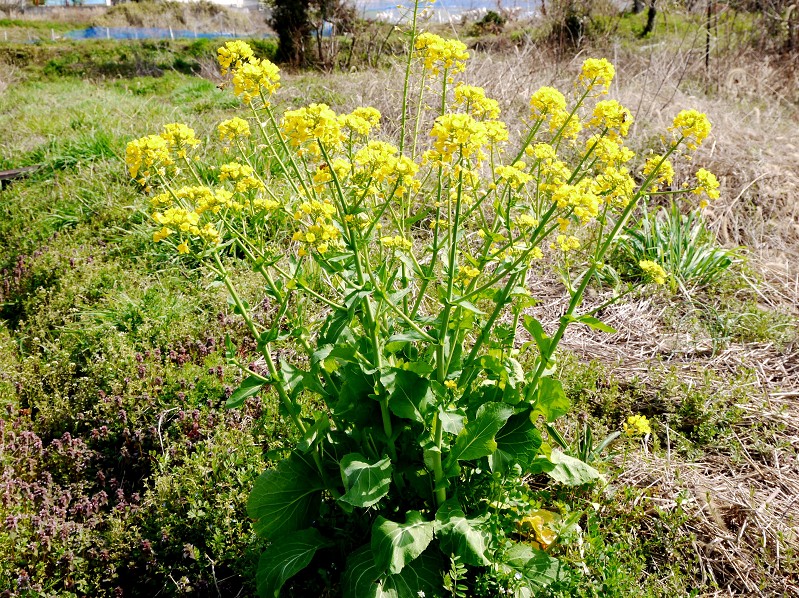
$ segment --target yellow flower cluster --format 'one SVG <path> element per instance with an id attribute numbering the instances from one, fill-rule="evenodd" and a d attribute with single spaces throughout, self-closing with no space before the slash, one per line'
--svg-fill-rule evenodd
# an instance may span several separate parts
<path id="1" fill-rule="evenodd" d="M 533 178 L 531 175 L 525 172 L 526 164 L 520 161 L 510 166 L 499 166 L 495 167 L 494 172 L 495 176 L 500 180 L 506 181 L 511 188 L 518 188 L 530 182 Z"/>
<path id="2" fill-rule="evenodd" d="M 623 208 L 632 200 L 634 194 L 635 182 L 627 169 L 623 167 L 608 166 L 595 177 L 593 185 L 593 192 L 602 197 L 614 207 Z"/>
<path id="3" fill-rule="evenodd" d="M 535 227 L 539 225 L 539 220 L 536 218 L 528 214 L 520 214 L 516 219 L 515 223 L 518 227 L 522 229 Z"/>
<path id="4" fill-rule="evenodd" d="M 246 120 L 238 117 L 233 118 L 222 122 L 217 127 L 219 139 L 224 142 L 229 142 L 238 138 L 247 137 L 251 135 L 249 124 Z"/>
<path id="5" fill-rule="evenodd" d="M 414 179 L 420 167 L 408 157 L 400 155 L 398 148 L 391 144 L 379 141 L 371 141 L 355 153 L 354 160 L 356 167 L 355 175 L 362 184 L 377 184 L 386 183 L 392 186 L 398 185 L 397 193 L 401 194 L 408 189 L 418 189 L 419 183 Z"/>
<path id="6" fill-rule="evenodd" d="M 265 93 L 267 97 L 275 93 L 280 86 L 279 68 L 269 60 L 256 58 L 250 46 L 242 41 L 232 41 L 219 48 L 217 56 L 223 75 L 232 72 L 232 79 L 234 94 L 241 97 L 245 103 L 249 103 L 255 98 Z M 268 103 L 265 97 L 264 101 Z"/>
<path id="7" fill-rule="evenodd" d="M 454 88 L 454 104 L 456 107 L 461 106 L 470 114 L 479 119 L 498 119 L 500 112 L 499 103 L 495 100 L 487 97 L 483 88 L 464 84 L 460 84 Z"/>
<path id="8" fill-rule="evenodd" d="M 341 123 L 334 111 L 325 104 L 313 103 L 306 107 L 285 112 L 281 124 L 281 128 L 289 143 L 301 154 L 307 150 L 303 146 L 309 142 L 314 142 L 308 149 L 314 156 L 321 156 L 320 143 L 327 150 L 338 148 L 342 141 L 342 132 Z"/>
<path id="9" fill-rule="evenodd" d="M 451 39 L 445 39 L 428 31 L 417 36 L 415 44 L 416 53 L 424 62 L 424 68 L 434 74 L 438 74 L 441 69 L 450 74 L 461 72 L 465 69 L 465 62 L 469 57 L 465 44 L 457 40 Z"/>
<path id="10" fill-rule="evenodd" d="M 674 178 L 674 170 L 673 166 L 669 160 L 665 159 L 660 155 L 654 155 L 647 159 L 643 168 L 642 172 L 645 177 L 649 177 L 658 168 L 657 172 L 653 181 L 651 188 L 653 192 L 657 192 L 661 184 L 671 185 Z"/>
<path id="11" fill-rule="evenodd" d="M 480 270 L 472 266 L 466 265 L 460 267 L 457 272 L 456 279 L 464 283 L 464 284 L 468 284 L 469 282 L 480 274 Z"/>
<path id="12" fill-rule="evenodd" d="M 552 197 L 554 201 L 560 209 L 568 208 L 572 208 L 574 215 L 578 217 L 584 225 L 597 216 L 601 203 L 601 198 L 592 190 L 593 185 L 591 179 L 584 179 L 576 185 L 564 184 L 558 186 L 553 193 Z"/>
<path id="13" fill-rule="evenodd" d="M 339 116 L 342 127 L 357 135 L 364 136 L 368 136 L 372 129 L 379 126 L 381 115 L 377 109 L 370 107 L 359 107 L 349 114 Z"/>
<path id="14" fill-rule="evenodd" d="M 185 158 L 187 154 L 187 149 L 198 145 L 202 142 L 196 138 L 194 130 L 184 124 L 178 123 L 166 124 L 161 136 L 167 143 L 170 149 L 175 149 L 178 157 Z"/>
<path id="15" fill-rule="evenodd" d="M 314 189 L 320 194 L 323 190 L 325 185 L 333 181 L 333 174 L 335 174 L 340 183 L 349 175 L 352 169 L 352 165 L 346 160 L 342 158 L 335 158 L 331 160 L 332 168 L 326 163 L 320 164 L 313 177 Z"/>
<path id="16" fill-rule="evenodd" d="M 254 175 L 254 169 L 250 166 L 234 162 L 223 164 L 220 168 L 220 180 L 230 180 L 235 183 L 235 190 L 240 193 L 246 193 L 252 190 L 259 190 L 263 191 L 265 187 L 261 181 Z"/>
<path id="17" fill-rule="evenodd" d="M 610 140 L 616 140 L 620 134 L 623 138 L 628 134 L 629 128 L 633 121 L 632 113 L 615 100 L 606 100 L 597 102 L 593 112 L 593 117 L 589 124 L 607 131 L 607 135 Z"/>
<path id="18" fill-rule="evenodd" d="M 704 140 L 709 135 L 711 128 L 711 123 L 705 114 L 694 110 L 683 110 L 675 117 L 671 130 L 677 133 L 686 140 L 687 146 L 691 149 L 696 149 Z"/>
<path id="19" fill-rule="evenodd" d="M 695 194 L 700 195 L 704 193 L 710 200 L 718 199 L 720 196 L 719 188 L 720 186 L 719 182 L 714 174 L 704 168 L 700 168 L 696 173 L 697 185 L 692 192 Z M 701 204 L 701 207 L 706 207 L 707 203 L 704 199 Z"/>
<path id="20" fill-rule="evenodd" d="M 128 143 L 126 149 L 126 162 L 131 177 L 138 180 L 142 184 L 157 171 L 164 175 L 163 169 L 173 163 L 169 150 L 169 146 L 166 140 L 160 135 L 149 135 Z"/>
<path id="21" fill-rule="evenodd" d="M 269 96 L 275 93 L 280 86 L 279 68 L 267 59 L 252 58 L 233 71 L 232 81 L 234 94 L 241 97 L 245 103 L 249 103 L 264 92 Z M 268 103 L 265 97 L 263 102 Z"/>
<path id="22" fill-rule="evenodd" d="M 310 219 L 311 224 L 307 225 L 305 231 L 298 231 L 294 233 L 293 240 L 301 242 L 316 249 L 320 254 L 324 254 L 332 247 L 340 246 L 340 231 L 333 223 L 332 219 L 336 212 L 335 206 L 327 200 L 313 200 L 301 204 L 294 215 L 295 219 L 301 221 L 306 218 Z M 306 255 L 305 249 L 300 249 L 300 255 Z"/>
<path id="23" fill-rule="evenodd" d="M 652 432 L 649 420 L 644 415 L 634 415 L 629 417 L 628 417 L 626 422 L 624 422 L 623 427 L 624 433 L 629 437 L 644 436 Z"/>
<path id="24" fill-rule="evenodd" d="M 667 277 L 667 273 L 662 267 L 662 266 L 655 262 L 650 260 L 641 260 L 638 264 L 645 276 L 657 285 L 661 285 L 665 284 Z"/>
<path id="25" fill-rule="evenodd" d="M 598 162 L 607 165 L 618 165 L 626 163 L 636 155 L 633 152 L 616 140 L 612 140 L 606 136 L 596 135 L 592 135 L 585 142 L 586 151 L 591 152 L 596 158 Z"/>
<path id="26" fill-rule="evenodd" d="M 234 70 L 240 67 L 243 63 L 248 61 L 254 57 L 253 51 L 248 44 L 240 40 L 226 42 L 224 46 L 219 48 L 217 52 L 217 59 L 223 75 L 227 74 L 230 70 Z"/>
<path id="27" fill-rule="evenodd" d="M 559 249 L 564 252 L 574 251 L 580 248 L 580 241 L 574 236 L 568 236 L 560 233 L 556 238 L 555 242 L 550 245 L 550 248 L 555 249 Z"/>
<path id="28" fill-rule="evenodd" d="M 400 250 L 409 251 L 413 246 L 412 240 L 406 239 L 400 235 L 395 236 L 385 236 L 380 238 L 380 242 L 384 247 L 393 248 Z"/>
<path id="29" fill-rule="evenodd" d="M 590 89 L 597 85 L 603 88 L 602 93 L 606 93 L 615 75 L 615 68 L 608 60 L 589 58 L 583 63 L 578 80 Z"/>
<path id="30" fill-rule="evenodd" d="M 478 162 L 483 158 L 482 147 L 489 141 L 485 124 L 474 119 L 471 115 L 462 113 L 440 115 L 436 120 L 430 135 L 434 138 L 433 149 L 425 153 L 426 159 L 444 163 L 452 163 L 458 156 L 467 159 L 474 157 Z"/>
<path id="31" fill-rule="evenodd" d="M 566 107 L 566 100 L 562 93 L 558 90 L 552 87 L 545 86 L 540 88 L 532 95 L 530 100 L 531 116 L 535 119 L 543 118 L 546 116 L 560 113 L 565 111 Z"/>

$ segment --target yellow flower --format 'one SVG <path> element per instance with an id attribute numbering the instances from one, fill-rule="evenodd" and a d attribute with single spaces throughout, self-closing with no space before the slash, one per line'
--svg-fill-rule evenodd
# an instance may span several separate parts
<path id="1" fill-rule="evenodd" d="M 568 139 L 572 139 L 576 138 L 582 129 L 582 124 L 579 118 L 576 114 L 571 114 L 565 110 L 552 113 L 550 124 L 550 130 L 553 132 L 559 131 L 563 138 Z"/>
<path id="2" fill-rule="evenodd" d="M 595 179 L 593 185 L 593 192 L 604 198 L 607 202 L 616 207 L 621 208 L 625 207 L 633 197 L 635 184 L 633 179 L 627 169 L 623 167 L 607 166 Z"/>
<path id="3" fill-rule="evenodd" d="M 520 214 L 516 219 L 516 225 L 520 228 L 530 228 L 538 226 L 540 220 L 528 214 Z"/>
<path id="4" fill-rule="evenodd" d="M 673 125 L 670 130 L 675 132 L 685 139 L 687 146 L 691 149 L 696 149 L 704 140 L 709 135 L 711 128 L 711 123 L 705 114 L 694 110 L 683 110 L 674 118 Z"/>
<path id="5" fill-rule="evenodd" d="M 509 186 L 516 188 L 520 187 L 531 181 L 533 177 L 524 171 L 526 165 L 522 162 L 518 162 L 511 166 L 497 166 L 494 171 L 495 176 L 500 180 L 503 180 L 507 182 Z"/>
<path id="6" fill-rule="evenodd" d="M 469 57 L 465 44 L 457 40 L 451 39 L 446 39 L 434 34 L 426 32 L 417 36 L 415 44 L 416 55 L 424 60 L 424 68 L 434 74 L 438 74 L 442 68 L 451 74 L 463 71 L 465 67 L 465 62 Z"/>
<path id="7" fill-rule="evenodd" d="M 126 151 L 126 163 L 132 178 L 146 179 L 154 174 L 154 170 L 173 164 L 169 151 L 169 146 L 166 140 L 160 135 L 150 135 L 127 143 Z"/>
<path id="8" fill-rule="evenodd" d="M 628 437 L 644 436 L 652 432 L 649 420 L 644 415 L 634 415 L 627 418 L 627 420 L 623 425 L 623 430 Z"/>
<path id="9" fill-rule="evenodd" d="M 714 174 L 704 168 L 700 168 L 696 173 L 697 185 L 692 192 L 698 195 L 704 194 L 711 200 L 719 199 L 720 195 L 719 189 L 720 185 L 719 182 Z"/>
<path id="10" fill-rule="evenodd" d="M 182 241 L 177 247 L 178 254 L 179 253 L 183 254 L 187 254 L 189 253 L 189 249 L 188 245 L 186 241 Z"/>
<path id="11" fill-rule="evenodd" d="M 342 139 L 341 123 L 334 112 L 325 104 L 318 104 L 314 103 L 306 107 L 285 112 L 282 121 L 281 126 L 283 133 L 294 148 L 304 150 L 303 146 L 310 141 L 314 143 L 309 148 L 312 154 L 320 157 L 321 153 L 318 144 L 323 145 L 328 151 L 340 147 Z"/>
<path id="12" fill-rule="evenodd" d="M 217 126 L 220 141 L 232 141 L 238 137 L 250 137 L 250 129 L 247 121 L 238 117 L 233 118 L 222 122 Z"/>
<path id="13" fill-rule="evenodd" d="M 611 63 L 605 59 L 598 59 L 590 58 L 584 61 L 578 80 L 590 89 L 597 85 L 603 88 L 602 93 L 606 93 L 615 75 L 615 69 Z"/>
<path id="14" fill-rule="evenodd" d="M 361 107 L 355 109 L 352 113 L 340 116 L 339 119 L 343 127 L 349 130 L 354 134 L 362 136 L 368 136 L 372 129 L 379 126 L 381 115 L 377 109 L 369 107 Z"/>
<path id="15" fill-rule="evenodd" d="M 162 229 L 153 233 L 153 241 L 157 243 L 168 237 L 173 231 L 167 227 L 163 227 Z"/>
<path id="16" fill-rule="evenodd" d="M 226 42 L 225 46 L 219 48 L 217 52 L 218 59 L 223 75 L 227 74 L 229 70 L 238 68 L 243 63 L 253 58 L 253 50 L 248 44 L 240 40 Z"/>
<path id="17" fill-rule="evenodd" d="M 196 138 L 194 130 L 184 124 L 178 123 L 172 123 L 164 126 L 161 136 L 166 142 L 170 149 L 177 149 L 177 155 L 182 158 L 186 157 L 187 149 L 198 145 L 202 142 Z"/>
<path id="18" fill-rule="evenodd" d="M 480 274 L 480 270 L 474 267 L 466 265 L 459 268 L 457 274 L 456 279 L 464 283 L 464 284 L 468 284 L 469 282 Z"/>
<path id="19" fill-rule="evenodd" d="M 658 169 L 651 188 L 653 192 L 658 191 L 660 182 L 668 185 L 672 184 L 674 176 L 674 170 L 671 162 L 660 155 L 654 155 L 647 159 L 642 172 L 645 177 L 650 177 L 657 167 Z"/>
<path id="20" fill-rule="evenodd" d="M 585 143 L 586 151 L 590 151 L 597 161 L 609 165 L 619 165 L 627 162 L 635 156 L 634 152 L 625 147 L 619 141 L 598 135 L 593 135 L 587 139 Z"/>
<path id="21" fill-rule="evenodd" d="M 463 106 L 467 112 L 471 114 L 476 118 L 481 119 L 485 118 L 492 119 L 498 119 L 500 112 L 498 101 L 486 97 L 485 92 L 483 88 L 463 84 L 459 84 L 454 91 L 455 106 Z"/>
<path id="22" fill-rule="evenodd" d="M 666 282 L 667 274 L 665 270 L 656 262 L 649 260 L 641 260 L 638 265 L 644 273 L 648 279 L 658 285 L 662 285 Z"/>
<path id="23" fill-rule="evenodd" d="M 394 248 L 406 251 L 412 249 L 412 241 L 409 240 L 400 235 L 394 236 L 385 236 L 380 238 L 380 243 L 385 247 L 390 248 Z"/>
<path id="24" fill-rule="evenodd" d="M 449 389 L 452 390 L 456 390 L 458 386 L 456 381 L 452 380 L 445 380 L 444 382 L 444 386 Z"/>
<path id="25" fill-rule="evenodd" d="M 610 139 L 615 140 L 617 135 L 626 136 L 633 121 L 632 113 L 615 100 L 598 101 L 593 112 L 593 117 L 589 124 L 599 128 L 606 129 Z"/>
<path id="26" fill-rule="evenodd" d="M 433 128 L 430 134 L 434 138 L 433 149 L 426 153 L 427 158 L 434 161 L 447 162 L 453 162 L 457 154 L 466 159 L 474 157 L 479 161 L 483 158 L 481 149 L 488 141 L 486 125 L 476 120 L 469 114 L 457 113 L 443 115 L 436 118 Z"/>
<path id="27" fill-rule="evenodd" d="M 555 249 L 559 248 L 562 252 L 567 252 L 579 249 L 580 247 L 580 241 L 574 236 L 561 235 L 556 236 L 556 241 L 550 245 L 550 248 Z"/>
<path id="28" fill-rule="evenodd" d="M 556 113 L 565 111 L 566 107 L 566 100 L 562 93 L 553 87 L 544 86 L 537 90 L 532 96 L 530 102 L 531 113 L 532 117 L 536 119 Z"/>
<path id="29" fill-rule="evenodd" d="M 280 86 L 279 68 L 268 60 L 252 58 L 234 69 L 232 81 L 234 94 L 241 97 L 245 103 L 249 103 L 263 92 L 267 97 L 274 94 Z"/>

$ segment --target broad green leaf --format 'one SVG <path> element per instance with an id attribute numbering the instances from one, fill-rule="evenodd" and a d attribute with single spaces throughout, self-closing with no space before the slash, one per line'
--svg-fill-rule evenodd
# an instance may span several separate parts
<path id="1" fill-rule="evenodd" d="M 379 404 L 368 396 L 374 392 L 374 379 L 364 374 L 360 367 L 354 364 L 348 364 L 336 372 L 341 375 L 342 382 L 338 394 L 338 400 L 333 409 L 335 419 L 344 421 L 358 428 L 363 428 L 371 424 L 374 419 L 379 418 Z"/>
<path id="2" fill-rule="evenodd" d="M 497 446 L 495 436 L 499 430 L 512 414 L 513 410 L 510 406 L 500 403 L 489 403 L 481 406 L 478 410 L 474 421 L 468 422 L 456 438 L 455 443 L 445 461 L 444 468 L 452 475 L 458 475 L 457 460 L 471 460 L 490 455 L 496 450 Z"/>
<path id="3" fill-rule="evenodd" d="M 594 329 L 611 334 L 615 334 L 617 331 L 613 328 L 596 318 L 592 316 L 586 315 L 576 317 L 576 321 L 587 325 L 591 328 Z"/>
<path id="4" fill-rule="evenodd" d="M 549 353 L 551 338 L 547 335 L 539 321 L 534 317 L 526 314 L 523 318 L 523 326 L 532 336 L 541 354 L 546 355 Z"/>
<path id="5" fill-rule="evenodd" d="M 308 528 L 285 535 L 272 541 L 260 557 L 256 574 L 256 582 L 258 594 L 263 598 L 277 598 L 283 585 L 286 581 L 309 565 L 314 555 L 318 549 L 331 545 L 330 541 L 322 537 L 316 528 Z"/>
<path id="6" fill-rule="evenodd" d="M 381 571 L 375 564 L 370 545 L 366 545 L 360 548 L 347 559 L 347 567 L 342 577 L 342 598 L 419 598 L 420 592 L 429 597 L 441 596 L 442 589 L 443 563 L 435 554 L 425 553 L 406 565 L 398 575 L 381 575 Z"/>
<path id="7" fill-rule="evenodd" d="M 464 299 L 454 299 L 452 303 L 467 310 L 468 311 L 480 315 L 485 315 L 485 312 L 481 310 L 476 306 L 472 303 Z"/>
<path id="8" fill-rule="evenodd" d="M 570 402 L 563 390 L 562 384 L 558 380 L 546 377 L 539 380 L 538 398 L 534 406 L 536 412 L 542 414 L 547 422 L 552 422 L 568 412 L 570 408 Z M 532 417 L 537 417 L 536 413 Z"/>
<path id="9" fill-rule="evenodd" d="M 410 371 L 394 368 L 390 368 L 381 375 L 381 381 L 389 395 L 388 406 L 392 413 L 398 417 L 409 419 L 424 424 L 425 416 L 431 407 L 433 400 L 433 394 L 430 388 L 430 381 Z"/>
<path id="10" fill-rule="evenodd" d="M 340 467 L 345 486 L 346 492 L 339 500 L 357 507 L 371 507 L 387 494 L 390 488 L 392 469 L 390 459 L 387 457 L 374 463 L 369 463 L 363 455 L 356 453 L 347 454 L 341 461 Z"/>
<path id="11" fill-rule="evenodd" d="M 473 519 L 467 519 L 456 499 L 450 499 L 440 506 L 436 514 L 436 537 L 438 538 L 441 550 L 445 554 L 450 554 L 460 556 L 462 562 L 469 565 L 480 566 L 489 565 L 490 561 L 486 555 L 488 534 L 480 529 L 480 525 L 485 520 Z"/>
<path id="12" fill-rule="evenodd" d="M 236 391 L 233 392 L 226 402 L 226 407 L 231 409 L 240 407 L 245 402 L 247 398 L 256 394 L 261 390 L 265 382 L 261 377 L 251 375 L 243 381 Z"/>
<path id="13" fill-rule="evenodd" d="M 535 458 L 542 443 L 542 436 L 530 419 L 531 411 L 528 410 L 511 416 L 495 437 L 497 445 L 497 450 L 491 457 L 490 462 L 492 471 L 505 471 L 507 467 L 515 463 L 520 464 L 525 471 Z"/>
<path id="14" fill-rule="evenodd" d="M 511 547 L 506 553 L 504 559 L 505 564 L 522 574 L 522 581 L 532 590 L 542 590 L 561 578 L 561 566 L 560 562 L 543 551 L 537 550 L 526 544 L 519 543 Z"/>
<path id="15" fill-rule="evenodd" d="M 601 478 L 601 474 L 594 468 L 580 460 L 565 454 L 557 449 L 553 449 L 548 460 L 555 466 L 546 473 L 556 481 L 571 486 L 576 486 L 592 482 Z"/>
<path id="16" fill-rule="evenodd" d="M 439 416 L 442 428 L 447 433 L 455 435 L 459 434 L 464 428 L 465 413 L 461 409 L 455 410 L 446 410 L 440 407 L 439 412 Z"/>
<path id="17" fill-rule="evenodd" d="M 318 514 L 324 484 L 310 457 L 295 452 L 279 463 L 275 468 L 267 470 L 258 477 L 248 500 L 247 509 L 248 514 L 254 521 L 253 527 L 257 534 L 271 540 L 293 531 L 307 527 Z"/>
<path id="18" fill-rule="evenodd" d="M 380 571 L 396 574 L 400 573 L 406 565 L 421 555 L 433 539 L 435 527 L 435 523 L 431 521 L 425 521 L 419 511 L 409 511 L 406 517 L 406 522 L 402 524 L 393 522 L 382 517 L 378 517 L 373 525 L 372 530 L 371 548 L 375 564 Z"/>

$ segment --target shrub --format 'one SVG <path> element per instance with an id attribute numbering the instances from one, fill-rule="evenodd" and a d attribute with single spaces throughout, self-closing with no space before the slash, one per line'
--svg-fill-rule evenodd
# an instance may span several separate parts
<path id="1" fill-rule="evenodd" d="M 235 409 L 256 394 L 271 391 L 298 439 L 293 449 L 274 453 L 277 463 L 258 477 L 247 504 L 257 534 L 269 542 L 260 559 L 256 580 L 261 596 L 277 595 L 284 586 L 302 596 L 336 588 L 346 596 L 459 594 L 464 586 L 528 596 L 562 577 L 562 567 L 553 554 L 559 534 L 574 524 L 525 486 L 526 475 L 542 475 L 575 487 L 599 479 L 601 473 L 569 452 L 553 425 L 570 407 L 555 372 L 555 350 L 573 322 L 605 331 L 612 329 L 580 308 L 584 293 L 642 199 L 672 173 L 670 158 L 694 151 L 710 131 L 706 116 L 690 109 L 677 114 L 662 153 L 640 165 L 643 182 L 636 184 L 627 164 L 637 157 L 623 145 L 633 116 L 615 100 L 598 100 L 608 89 L 615 71 L 607 60 L 586 59 L 571 100 L 552 87 L 541 88 L 531 97 L 529 121 L 517 133 L 522 143 L 514 148 L 497 103 L 478 88 L 452 82 L 469 57 L 463 44 L 412 29 L 395 145 L 377 138 L 380 114 L 367 106 L 339 116 L 323 103 L 275 114 L 270 102 L 279 85 L 279 70 L 240 41 L 219 48 L 219 62 L 248 109 L 250 121 L 237 117 L 219 123 L 219 139 L 237 159 L 221 165 L 215 175 L 205 179 L 192 157 L 200 141 L 186 124 L 173 124 L 127 145 L 129 174 L 150 197 L 154 242 L 212 273 L 225 287 L 262 358 L 249 364 L 231 339 L 226 342 L 226 359 L 248 375 L 226 404 Z M 550 268 L 561 276 L 569 303 L 555 330 L 548 331 L 524 310 L 535 302 L 535 278 Z M 232 266 L 242 261 L 262 277 L 265 311 L 254 309 L 240 291 Z M 418 134 L 427 119 L 427 105 L 434 105 L 429 144 Z M 589 437 L 577 452 L 593 457 L 595 446 Z M 655 281 L 663 269 L 654 261 L 649 268 Z M 418 68 L 418 90 L 410 85 Z"/>

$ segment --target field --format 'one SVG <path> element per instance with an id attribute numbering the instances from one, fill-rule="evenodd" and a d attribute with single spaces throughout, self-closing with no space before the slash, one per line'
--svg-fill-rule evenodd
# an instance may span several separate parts
<path id="1" fill-rule="evenodd" d="M 255 567 L 267 541 L 258 537 L 245 507 L 254 483 L 265 467 L 273 467 L 300 440 L 274 389 L 253 393 L 238 410 L 224 405 L 244 379 L 225 344 L 236 345 L 238 361 L 258 371 L 259 349 L 217 277 L 199 261 L 154 245 L 147 198 L 127 174 L 126 143 L 179 121 L 197 131 L 199 164 L 221 160 L 215 125 L 242 112 L 214 62 L 214 44 L 178 42 L 6 44 L 0 48 L 0 170 L 37 166 L 35 171 L 4 186 L 0 196 L 0 589 L 6 596 L 255 596 Z M 598 312 L 613 334 L 585 326 L 571 326 L 559 347 L 555 367 L 572 406 L 556 427 L 578 457 L 638 414 L 648 417 L 652 431 L 642 439 L 622 435 L 591 458 L 603 479 L 577 487 L 555 483 L 542 473 L 524 477 L 525 490 L 566 523 L 547 551 L 562 562 L 563 573 L 540 596 L 799 596 L 799 142 L 799 86 L 794 62 L 751 43 L 748 15 L 720 16 L 707 66 L 702 20 L 674 11 L 644 41 L 636 37 L 643 15 L 598 21 L 598 32 L 579 51 L 541 39 L 535 25 L 514 23 L 513 30 L 474 37 L 466 26 L 459 31 L 473 55 L 462 77 L 499 101 L 508 123 L 527 117 L 530 95 L 543 84 L 569 91 L 586 56 L 607 57 L 617 66 L 611 92 L 634 116 L 629 145 L 642 155 L 655 148 L 678 110 L 692 107 L 707 114 L 714 130 L 692 159 L 719 176 L 721 195 L 692 223 L 677 216 L 662 234 L 685 234 L 676 252 L 723 256 L 707 278 L 690 263 L 665 286 L 646 285 Z M 277 112 L 320 102 L 340 113 L 371 105 L 383 114 L 381 137 L 397 136 L 404 62 L 387 52 L 354 60 L 349 68 L 284 72 L 274 103 Z M 555 269 L 543 268 L 526 281 L 536 301 L 525 309 L 548 331 L 555 330 L 570 300 Z M 338 596 L 342 557 L 314 560 L 306 576 L 286 584 L 283 595 Z M 261 319 L 273 312 L 260 277 L 240 260 L 228 264 L 235 286 Z M 598 277 L 585 290 L 586 308 L 604 306 L 614 295 L 614 282 Z M 490 596 L 476 578 L 468 577 L 464 596 Z M 517 358 L 525 369 L 534 365 L 533 350 Z M 311 310 L 303 316 L 316 323 L 325 315 Z M 268 57 L 275 49 L 265 44 L 255 50 Z M 308 400 L 305 414 L 325 408 Z M 676 165 L 678 180 L 689 167 Z"/>

